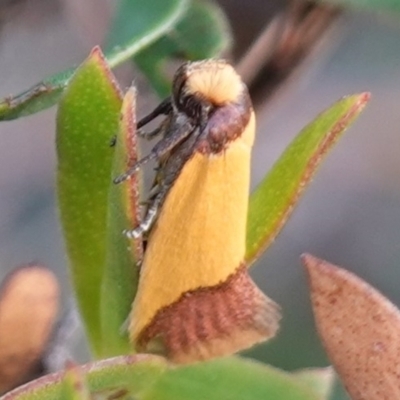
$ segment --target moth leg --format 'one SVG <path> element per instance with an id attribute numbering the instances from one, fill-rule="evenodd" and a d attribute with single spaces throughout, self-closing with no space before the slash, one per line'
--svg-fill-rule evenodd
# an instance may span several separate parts
<path id="1" fill-rule="evenodd" d="M 142 129 L 137 129 L 136 133 L 138 137 L 145 138 L 143 139 L 150 140 L 159 135 L 163 133 L 163 131 L 165 128 L 164 124 L 161 124 L 161 125 L 152 131 L 148 132 L 147 132 Z M 117 142 L 117 135 L 113 135 L 110 140 L 109 142 L 109 146 L 114 148 Z"/>
<path id="2" fill-rule="evenodd" d="M 137 171 L 145 164 L 152 160 L 159 159 L 167 153 L 188 136 L 192 133 L 194 128 L 186 116 L 179 114 L 171 128 L 164 138 L 157 143 L 149 154 L 141 159 L 131 167 L 124 173 L 114 179 L 115 184 L 121 183 L 127 179 Z"/>
<path id="3" fill-rule="evenodd" d="M 157 131 L 157 129 L 153 131 L 148 133 L 144 132 L 140 129 L 145 125 L 160 115 L 165 115 L 169 114 L 172 110 L 172 106 L 171 99 L 167 98 L 160 103 L 153 111 L 138 121 L 137 126 L 137 135 L 147 139 L 151 139 L 161 133 L 161 131 Z M 117 135 L 113 135 L 110 141 L 110 147 L 115 147 L 117 139 Z"/>
<path id="4" fill-rule="evenodd" d="M 148 198 L 151 199 L 156 197 L 159 192 L 160 194 L 161 189 L 161 185 L 158 183 L 157 183 L 150 189 L 149 193 Z M 151 200 L 149 200 L 148 199 L 147 204 L 151 203 Z"/>
<path id="5" fill-rule="evenodd" d="M 169 114 L 172 110 L 172 103 L 170 98 L 166 98 L 168 99 L 163 100 L 153 111 L 138 121 L 137 126 L 138 129 L 142 128 L 145 125 L 160 115 L 165 115 Z"/>
<path id="6" fill-rule="evenodd" d="M 143 220 L 135 229 L 131 230 L 124 230 L 123 233 L 130 239 L 136 239 L 140 237 L 145 233 L 149 231 L 155 220 L 158 214 L 159 208 L 167 192 L 168 191 L 160 191 L 151 203 L 150 207 L 149 207 Z"/>
<path id="7" fill-rule="evenodd" d="M 157 182 L 151 189 L 148 203 L 149 205 L 144 218 L 140 225 L 134 229 L 123 231 L 130 238 L 137 238 L 143 235 L 143 233 L 149 232 L 157 217 L 166 197 L 167 197 L 169 191 L 173 185 L 177 177 L 182 169 L 187 157 L 177 158 L 173 159 L 162 168 L 161 169 L 162 173 L 158 178 Z M 187 148 L 184 151 L 188 157 L 192 152 L 192 147 L 195 142 L 195 138 L 189 143 L 185 143 Z"/>
<path id="8" fill-rule="evenodd" d="M 165 128 L 165 124 L 163 122 L 161 125 L 152 131 L 148 132 L 142 129 L 137 129 L 136 134 L 139 137 L 143 138 L 147 140 L 150 140 L 163 133 L 163 132 Z M 110 140 L 109 145 L 110 147 L 114 147 L 116 145 L 117 139 L 117 135 L 113 135 Z"/>
<path id="9" fill-rule="evenodd" d="M 151 140 L 156 137 L 165 133 L 170 123 L 170 118 L 166 118 L 157 128 L 152 131 L 148 132 L 141 128 L 137 129 L 137 136 L 138 136 L 147 140 Z"/>
<path id="10" fill-rule="evenodd" d="M 144 129 L 138 129 L 137 132 L 137 136 L 138 136 L 147 140 L 150 140 L 154 138 L 162 133 L 162 131 L 161 127 L 158 127 L 152 131 L 148 132 L 143 130 Z"/>

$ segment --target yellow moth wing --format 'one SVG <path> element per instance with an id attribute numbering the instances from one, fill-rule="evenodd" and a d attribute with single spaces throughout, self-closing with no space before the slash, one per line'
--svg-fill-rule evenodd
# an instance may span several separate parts
<path id="1" fill-rule="evenodd" d="M 149 324 L 157 312 L 180 298 L 182 294 L 195 289 L 213 286 L 225 281 L 239 266 L 243 261 L 245 250 L 245 242 L 250 176 L 251 148 L 254 140 L 255 126 L 255 117 L 252 111 L 250 119 L 243 132 L 238 138 L 228 144 L 226 150 L 216 155 L 197 152 L 187 161 L 167 197 L 149 239 L 142 268 L 138 292 L 133 305 L 130 327 L 130 335 L 133 343 L 144 328 Z"/>

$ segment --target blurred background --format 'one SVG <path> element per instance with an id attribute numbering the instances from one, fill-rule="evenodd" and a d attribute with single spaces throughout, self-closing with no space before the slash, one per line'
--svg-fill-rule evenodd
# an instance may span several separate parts
<path id="1" fill-rule="evenodd" d="M 328 365 L 326 357 L 315 332 L 305 275 L 299 261 L 300 254 L 308 252 L 353 271 L 380 290 L 396 304 L 400 304 L 400 143 L 400 16 L 357 10 L 339 12 L 324 39 L 279 94 L 268 98 L 256 87 L 258 128 L 253 160 L 253 187 L 257 184 L 295 135 L 320 112 L 344 95 L 367 91 L 372 92 L 372 100 L 366 110 L 327 158 L 284 230 L 252 271 L 257 281 L 267 294 L 282 306 L 284 317 L 280 334 L 273 341 L 250 352 L 251 356 L 285 369 Z M 0 279 L 16 266 L 31 261 L 43 263 L 55 271 L 63 286 L 63 303 L 65 308 L 71 304 L 66 261 L 55 202 L 55 108 L 14 121 L 0 123 Z M 116 3 L 110 0 L 54 0 L 4 1 L 0 2 L 0 97 L 18 93 L 51 74 L 80 63 L 95 44 L 103 43 Z M 269 21 L 285 6 L 286 2 L 259 0 L 247 1 L 221 0 L 221 4 L 230 19 L 235 40 L 232 56 L 239 60 Z M 136 76 L 128 64 L 116 70 L 122 87 L 127 87 Z M 140 106 L 156 101 L 154 94 L 148 94 L 142 82 L 140 97 L 146 98 Z M 85 361 L 86 353 L 78 352 L 78 361 Z"/>

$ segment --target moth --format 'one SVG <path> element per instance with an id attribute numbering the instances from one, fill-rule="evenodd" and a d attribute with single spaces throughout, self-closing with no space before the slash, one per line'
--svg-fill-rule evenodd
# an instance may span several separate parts
<path id="1" fill-rule="evenodd" d="M 158 170 L 148 209 L 141 224 L 126 233 L 130 238 L 147 234 L 147 245 L 142 264 L 137 295 L 134 301 L 130 318 L 129 332 L 131 341 L 138 351 L 161 353 L 175 363 L 188 363 L 231 354 L 273 337 L 278 329 L 279 307 L 258 288 L 249 276 L 244 260 L 249 193 L 251 153 L 255 132 L 255 116 L 247 88 L 232 66 L 224 60 L 207 60 L 187 63 L 180 67 L 174 77 L 171 96 L 138 123 L 139 134 L 148 138 L 162 136 L 148 155 L 141 159 L 125 173 L 115 179 L 116 183 L 124 181 L 150 160 L 158 160 Z M 142 127 L 158 116 L 165 116 L 155 132 L 144 133 Z"/>

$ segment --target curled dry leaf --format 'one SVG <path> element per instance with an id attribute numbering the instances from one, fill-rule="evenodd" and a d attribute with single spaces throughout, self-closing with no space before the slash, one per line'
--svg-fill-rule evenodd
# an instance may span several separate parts
<path id="1" fill-rule="evenodd" d="M 369 400 L 400 399 L 400 314 L 398 309 L 380 293 L 358 277 L 349 272 L 310 255 L 304 255 L 302 259 L 308 272 L 312 304 L 318 331 L 331 361 L 341 378 L 353 400 Z"/>
<path id="2" fill-rule="evenodd" d="M 58 311 L 59 291 L 58 283 L 53 273 L 44 267 L 35 265 L 29 265 L 17 269 L 10 274 L 2 284 L 0 294 L 0 393 L 3 393 L 22 382 L 33 369 L 40 358 L 48 341 Z"/>

